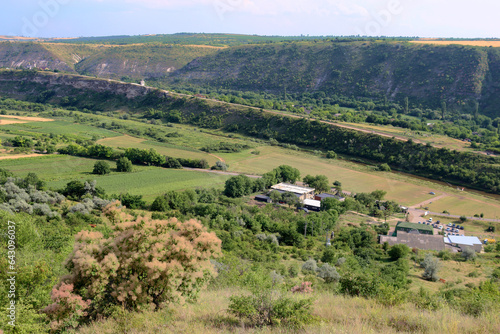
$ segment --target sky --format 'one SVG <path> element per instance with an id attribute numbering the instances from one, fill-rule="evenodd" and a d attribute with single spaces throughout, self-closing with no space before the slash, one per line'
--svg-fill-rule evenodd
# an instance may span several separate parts
<path id="1" fill-rule="evenodd" d="M 76 37 L 126 35 L 167 34 L 182 32 L 205 33 L 233 33 L 267 35 L 282 35 L 339 36 L 343 35 L 480 38 L 500 37 L 500 1 L 492 0 L 287 0 L 15 0 L 3 2 L 0 14 L 0 35 L 35 37 Z"/>

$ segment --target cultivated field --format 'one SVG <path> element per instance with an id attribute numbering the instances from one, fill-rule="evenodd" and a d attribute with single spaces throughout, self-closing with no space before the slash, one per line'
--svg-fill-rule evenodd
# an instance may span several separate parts
<path id="1" fill-rule="evenodd" d="M 500 218 L 500 203 L 499 201 L 483 199 L 480 200 L 469 195 L 465 195 L 461 196 L 457 195 L 442 198 L 427 205 L 429 211 L 436 212 L 441 212 L 446 210 L 453 215 L 463 215 L 470 216 L 483 213 L 485 218 Z"/>
<path id="2" fill-rule="evenodd" d="M 67 156 L 43 156 L 45 157 L 28 158 L 12 160 L 0 160 L 0 167 L 11 171 L 20 176 L 25 176 L 30 172 L 35 172 L 38 176 L 47 181 L 48 188 L 61 189 L 71 180 L 96 180 L 98 186 L 103 187 L 108 194 L 118 194 L 128 192 L 135 195 L 143 195 L 145 200 L 151 202 L 157 196 L 171 190 L 193 189 L 199 187 L 209 188 L 213 187 L 220 188 L 230 176 L 203 172 L 167 169 L 156 167 L 134 166 L 134 171 L 130 173 L 123 173 L 113 172 L 104 176 L 91 174 L 94 163 L 99 160 Z M 117 166 L 114 162 L 110 162 L 112 170 Z"/>
<path id="3" fill-rule="evenodd" d="M 414 41 L 410 41 L 410 43 L 421 44 L 425 44 L 446 45 L 464 45 L 468 46 L 493 47 L 500 47 L 500 41 L 497 40 L 493 41 L 480 40 L 474 41 L 469 41 L 465 40 L 459 41 L 453 41 L 433 40 L 418 40 Z"/>
<path id="4" fill-rule="evenodd" d="M 87 138 L 91 138 L 96 135 L 98 138 L 118 136 L 121 134 L 108 130 L 83 124 L 74 123 L 69 121 L 57 120 L 58 121 L 46 122 L 27 122 L 16 124 L 1 125 L 1 130 L 9 130 L 13 133 L 28 136 L 43 133 L 52 133 L 58 135 L 62 135 L 79 136 Z"/>

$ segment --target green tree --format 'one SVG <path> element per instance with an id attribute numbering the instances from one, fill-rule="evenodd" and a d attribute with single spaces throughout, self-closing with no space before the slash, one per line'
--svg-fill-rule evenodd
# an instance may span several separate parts
<path id="1" fill-rule="evenodd" d="M 109 174 L 111 171 L 110 164 L 105 161 L 97 161 L 94 165 L 93 172 L 92 172 L 93 174 L 104 175 Z"/>
<path id="2" fill-rule="evenodd" d="M 121 157 L 117 162 L 117 171 L 120 172 L 132 172 L 132 162 L 126 157 Z"/>
<path id="3" fill-rule="evenodd" d="M 300 171 L 297 169 L 287 165 L 280 165 L 280 166 L 276 168 L 277 174 L 279 175 L 279 179 L 283 182 L 289 182 L 293 184 L 294 183 L 300 178 Z"/>
<path id="4" fill-rule="evenodd" d="M 250 194 L 253 190 L 253 182 L 250 178 L 245 175 L 237 175 L 239 176 L 234 176 L 228 179 L 225 183 L 224 194 L 229 197 L 238 198 Z"/>
<path id="5" fill-rule="evenodd" d="M 404 244 L 398 244 L 391 247 L 391 248 L 388 253 L 391 258 L 391 260 L 395 261 L 401 258 L 403 258 L 407 256 L 409 254 L 410 250 L 408 246 Z"/>

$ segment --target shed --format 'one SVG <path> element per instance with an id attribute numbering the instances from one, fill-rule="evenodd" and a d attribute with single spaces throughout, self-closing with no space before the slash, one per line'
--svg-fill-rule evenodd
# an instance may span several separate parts
<path id="1" fill-rule="evenodd" d="M 280 183 L 275 185 L 271 186 L 271 189 L 280 191 L 281 192 L 291 192 L 295 194 L 299 197 L 300 200 L 311 199 L 313 198 L 314 191 L 315 189 L 314 188 L 304 187 L 299 186 L 285 183 Z"/>
<path id="2" fill-rule="evenodd" d="M 306 208 L 309 210 L 316 211 L 320 211 L 321 203 L 320 201 L 316 200 L 309 199 L 305 199 L 303 202 L 305 208 Z"/>
<path id="3" fill-rule="evenodd" d="M 342 202 L 346 199 L 345 198 L 341 196 L 326 193 L 322 193 L 314 196 L 314 199 L 320 201 L 321 201 L 326 198 L 334 198 Z"/>
<path id="4" fill-rule="evenodd" d="M 257 195 L 253 198 L 257 201 L 269 203 L 273 202 L 272 201 L 270 197 L 265 195 Z"/>

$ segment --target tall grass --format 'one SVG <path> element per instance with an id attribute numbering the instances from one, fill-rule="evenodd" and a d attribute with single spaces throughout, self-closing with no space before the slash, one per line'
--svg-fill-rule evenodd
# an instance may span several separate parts
<path id="1" fill-rule="evenodd" d="M 348 334 L 387 333 L 458 334 L 462 333 L 473 334 L 500 333 L 500 314 L 491 312 L 476 318 L 461 314 L 456 311 L 446 307 L 436 311 L 419 310 L 412 304 L 405 304 L 394 307 L 386 307 L 379 304 L 374 300 L 347 297 L 330 294 L 316 294 L 313 314 L 321 319 L 317 324 L 307 326 L 297 332 L 304 333 L 329 333 Z M 247 328 L 235 318 L 226 313 L 229 296 L 239 293 L 233 288 L 214 291 L 206 291 L 201 293 L 198 303 L 174 307 L 160 312 L 132 313 L 125 313 L 118 315 L 114 318 L 93 323 L 78 330 L 79 334 L 149 333 L 153 334 L 166 333 L 294 333 L 293 329 L 281 327 Z"/>

